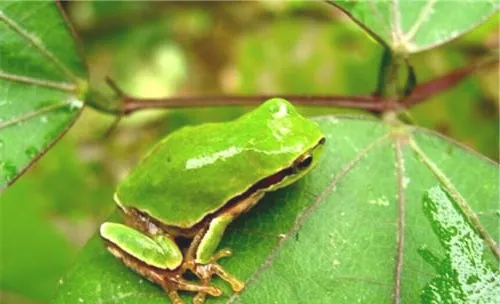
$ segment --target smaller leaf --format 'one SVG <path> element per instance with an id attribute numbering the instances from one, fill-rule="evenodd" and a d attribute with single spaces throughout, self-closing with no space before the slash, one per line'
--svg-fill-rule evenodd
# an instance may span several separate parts
<path id="1" fill-rule="evenodd" d="M 432 0 L 419 1 L 409 0 L 378 0 L 356 1 L 334 0 L 334 5 L 345 11 L 351 17 L 365 28 L 374 38 L 390 47 L 394 52 L 403 53 L 416 53 L 445 43 L 457 37 L 470 30 L 485 20 L 499 9 L 499 2 L 494 0 L 472 1 L 454 1 Z"/>
<path id="2" fill-rule="evenodd" d="M 75 246 L 66 239 L 47 218 L 47 208 L 40 205 L 36 182 L 28 179 L 16 184 L 3 193 L 0 199 L 0 289 L 9 292 L 34 300 L 47 301 L 50 297 L 59 278 L 68 266 L 76 252 Z"/>

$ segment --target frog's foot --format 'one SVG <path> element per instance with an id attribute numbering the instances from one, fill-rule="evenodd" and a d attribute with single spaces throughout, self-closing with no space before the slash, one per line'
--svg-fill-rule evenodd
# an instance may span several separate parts
<path id="1" fill-rule="evenodd" d="M 201 285 L 195 284 L 182 278 L 181 275 L 178 274 L 172 277 L 163 275 L 160 282 L 156 282 L 162 287 L 172 301 L 173 304 L 184 304 L 184 301 L 179 297 L 178 291 L 184 291 L 197 292 L 197 295 L 201 293 L 206 294 L 213 296 L 219 296 L 222 294 L 221 290 L 215 287 L 206 285 Z"/>
<path id="2" fill-rule="evenodd" d="M 221 265 L 217 263 L 218 260 L 225 257 L 230 256 L 232 253 L 230 249 L 222 249 L 214 254 L 210 259 L 210 261 L 206 264 L 202 264 L 196 263 L 194 259 L 190 259 L 185 262 L 182 267 L 183 269 L 192 271 L 201 281 L 203 287 L 204 286 L 209 287 L 212 277 L 215 275 L 219 276 L 222 279 L 230 284 L 232 288 L 235 292 L 240 292 L 244 287 L 244 283 L 240 281 L 230 274 L 225 271 Z M 201 304 L 205 302 L 205 298 L 208 293 L 204 291 L 199 291 L 197 295 L 193 299 L 193 304 Z"/>
<path id="3" fill-rule="evenodd" d="M 186 291 L 207 294 L 214 296 L 219 296 L 223 293 L 221 290 L 208 284 L 204 284 L 200 285 L 184 279 L 183 275 L 186 270 L 180 269 L 174 271 L 161 269 L 148 265 L 141 261 L 133 257 L 117 247 L 114 244 L 108 243 L 107 248 L 113 255 L 122 261 L 125 265 L 157 285 L 161 286 L 170 298 L 173 304 L 184 304 L 184 301 L 179 296 L 178 291 Z"/>

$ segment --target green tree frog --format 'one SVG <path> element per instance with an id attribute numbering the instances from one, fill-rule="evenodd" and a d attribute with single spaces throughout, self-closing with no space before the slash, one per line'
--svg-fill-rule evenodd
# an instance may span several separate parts
<path id="1" fill-rule="evenodd" d="M 186 127 L 170 134 L 153 147 L 117 188 L 114 199 L 124 216 L 126 225 L 108 222 L 101 224 L 100 234 L 111 253 L 136 272 L 162 287 L 175 304 L 183 303 L 177 291 L 196 292 L 192 303 L 199 304 L 204 303 L 206 295 L 219 296 L 223 292 L 209 283 L 215 274 L 230 284 L 235 293 L 241 291 L 245 285 L 223 269 L 216 261 L 231 254 L 230 248 L 216 251 L 226 228 L 233 220 L 253 207 L 265 194 L 293 183 L 310 171 L 319 159 L 325 140 L 324 135 L 316 123 L 301 116 L 290 103 L 283 99 L 275 98 L 267 101 L 254 110 L 231 122 L 206 124 Z M 199 277 L 199 282 L 188 280 L 183 277 L 187 270 Z"/>

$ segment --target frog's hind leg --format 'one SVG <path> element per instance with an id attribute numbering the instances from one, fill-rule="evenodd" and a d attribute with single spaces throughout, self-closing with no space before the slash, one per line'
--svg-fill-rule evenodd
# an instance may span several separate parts
<path id="1" fill-rule="evenodd" d="M 131 228 L 124 225 L 112 223 L 104 223 L 101 227 L 101 235 L 105 242 L 108 251 L 130 268 L 150 281 L 161 286 L 168 295 L 174 304 L 184 304 L 177 291 L 187 291 L 212 295 L 213 296 L 220 296 L 222 293 L 220 289 L 206 284 L 200 285 L 184 279 L 183 276 L 185 270 L 180 266 L 182 261 L 182 254 L 180 258 L 175 258 L 177 247 L 173 248 L 169 245 L 168 238 L 161 236 L 151 238 Z"/>

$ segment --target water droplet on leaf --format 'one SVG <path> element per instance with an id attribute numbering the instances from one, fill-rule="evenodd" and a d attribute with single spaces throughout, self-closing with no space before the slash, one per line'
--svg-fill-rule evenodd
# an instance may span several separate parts
<path id="1" fill-rule="evenodd" d="M 12 161 L 4 161 L 0 163 L 0 167 L 4 176 L 5 176 L 7 180 L 13 179 L 17 174 L 18 172 L 17 168 Z"/>
<path id="2" fill-rule="evenodd" d="M 500 277 L 491 264 L 487 262 L 484 256 L 484 242 L 470 223 L 463 212 L 444 189 L 438 186 L 429 189 L 423 199 L 424 212 L 430 223 L 446 255 L 444 258 L 434 256 L 430 250 L 420 249 L 419 252 L 426 262 L 432 265 L 437 271 L 436 275 L 423 289 L 421 293 L 421 302 L 426 303 L 494 303 L 500 296 Z"/>
<path id="3" fill-rule="evenodd" d="M 31 159 L 36 157 L 38 154 L 38 149 L 37 149 L 33 146 L 29 147 L 26 151 L 25 149 L 25 154 Z"/>

